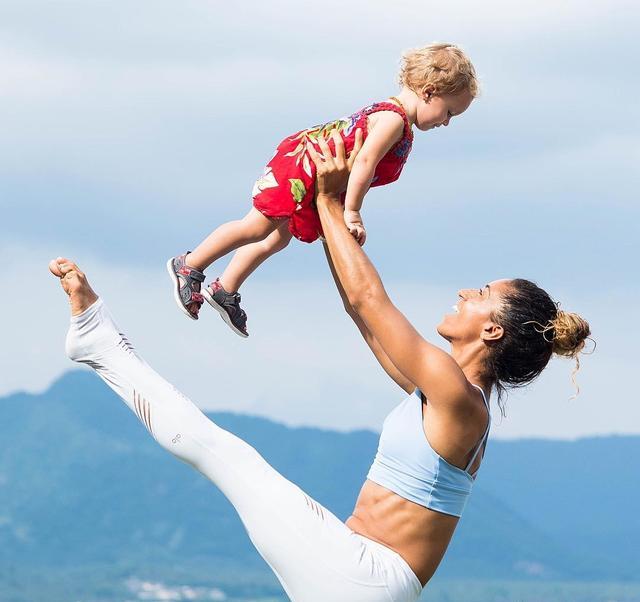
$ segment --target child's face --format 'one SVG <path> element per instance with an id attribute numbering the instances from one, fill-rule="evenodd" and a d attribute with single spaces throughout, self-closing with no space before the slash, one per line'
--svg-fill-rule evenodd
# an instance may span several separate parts
<path id="1" fill-rule="evenodd" d="M 415 126 L 422 131 L 426 131 L 442 125 L 447 126 L 452 118 L 464 112 L 470 105 L 473 99 L 471 93 L 467 90 L 456 95 L 448 94 L 439 95 L 434 92 L 432 88 L 428 87 L 422 91 L 422 100 L 418 102 Z"/>

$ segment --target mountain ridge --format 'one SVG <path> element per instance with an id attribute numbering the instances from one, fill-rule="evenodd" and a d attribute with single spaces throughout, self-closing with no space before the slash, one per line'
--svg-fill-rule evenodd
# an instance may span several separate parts
<path id="1" fill-rule="evenodd" d="M 100 563 L 126 560 L 133 566 L 150 556 L 158 563 L 195 562 L 217 559 L 259 569 L 264 566 L 230 505 L 210 483 L 159 448 L 120 400 L 89 371 L 76 371 L 66 374 L 42 394 L 18 393 L 0 399 L 0 435 L 6 443 L 0 461 L 0 493 L 7 502 L 0 512 L 0 559 L 45 566 L 67 566 L 80 561 Z M 587 437 L 576 441 L 537 440 L 491 441 L 474 493 L 438 575 L 457 577 L 511 579 L 634 580 L 640 572 L 640 561 L 634 553 L 640 540 L 640 520 L 635 518 L 631 501 L 639 498 L 640 486 L 620 471 L 603 471 L 612 463 L 623 470 L 625 461 L 640 452 L 640 436 Z M 279 470 L 342 519 L 348 517 L 376 450 L 378 434 L 367 430 L 339 432 L 311 427 L 289 427 L 261 417 L 229 412 L 207 412 L 218 424 L 250 442 Z M 593 501 L 587 495 L 593 474 L 604 487 Z"/>

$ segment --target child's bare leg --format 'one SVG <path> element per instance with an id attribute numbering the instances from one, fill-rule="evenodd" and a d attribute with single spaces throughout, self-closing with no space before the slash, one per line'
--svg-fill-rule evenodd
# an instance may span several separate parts
<path id="1" fill-rule="evenodd" d="M 220 226 L 215 230 L 192 252 L 188 254 L 187 263 L 190 267 L 203 271 L 212 263 L 221 257 L 241 246 L 263 240 L 271 234 L 278 226 L 278 221 L 268 218 L 253 207 L 244 218 L 226 223 Z"/>
<path id="2" fill-rule="evenodd" d="M 231 261 L 220 278 L 220 282 L 226 291 L 230 293 L 236 293 L 249 275 L 267 259 L 274 254 L 286 248 L 292 237 L 288 227 L 288 220 L 283 220 L 281 224 L 264 240 L 243 246 L 236 251 Z"/>

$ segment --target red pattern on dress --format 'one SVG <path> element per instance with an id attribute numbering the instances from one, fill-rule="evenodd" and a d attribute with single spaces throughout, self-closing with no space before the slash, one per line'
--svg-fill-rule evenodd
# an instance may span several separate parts
<path id="1" fill-rule="evenodd" d="M 412 147 L 413 134 L 404 110 L 396 104 L 384 101 L 370 105 L 348 117 L 300 131 L 284 139 L 278 146 L 275 154 L 266 167 L 263 175 L 254 185 L 253 200 L 254 207 L 270 218 L 289 218 L 289 231 L 299 240 L 310 243 L 322 235 L 322 229 L 315 205 L 315 165 L 308 155 L 307 147 L 321 136 L 328 138 L 330 149 L 334 151 L 334 144 L 328 137 L 332 130 L 337 130 L 343 139 L 347 153 L 353 149 L 356 130 L 361 129 L 365 140 L 367 135 L 367 119 L 369 115 L 382 111 L 391 111 L 400 115 L 405 122 L 402 138 L 382 157 L 375 170 L 371 186 L 379 186 L 391 183 L 398 179 Z"/>

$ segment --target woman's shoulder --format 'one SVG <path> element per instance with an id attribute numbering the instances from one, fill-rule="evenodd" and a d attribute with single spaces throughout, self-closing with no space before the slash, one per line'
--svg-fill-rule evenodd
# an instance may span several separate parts
<path id="1" fill-rule="evenodd" d="M 474 421 L 486 416 L 485 406 L 486 400 L 484 392 L 469 379 L 454 357 L 443 349 L 430 347 L 430 353 L 424 357 L 418 381 L 416 384 L 436 414 L 455 420 L 469 420 Z"/>

